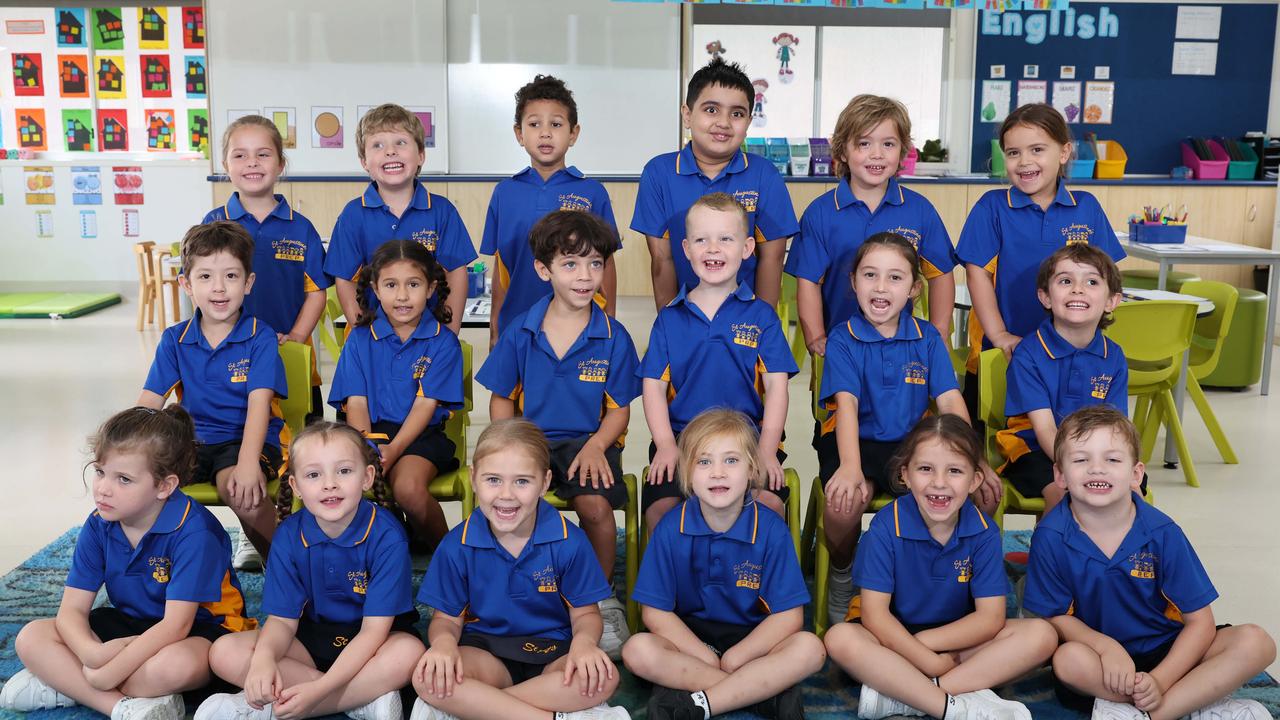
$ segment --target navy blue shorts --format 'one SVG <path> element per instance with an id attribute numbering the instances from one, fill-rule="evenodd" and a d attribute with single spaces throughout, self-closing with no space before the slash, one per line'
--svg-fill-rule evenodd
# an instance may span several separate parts
<path id="1" fill-rule="evenodd" d="M 129 615 L 117 608 L 109 606 L 101 606 L 91 610 L 88 618 L 91 631 L 104 643 L 118 638 L 138 636 L 160 622 L 161 618 L 151 619 L 140 619 Z M 211 623 L 193 622 L 187 637 L 200 637 L 213 642 L 232 631 L 222 626 Z"/>
<path id="2" fill-rule="evenodd" d="M 310 620 L 304 617 L 299 620 L 295 636 L 307 651 L 319 671 L 327 672 L 336 661 L 342 651 L 361 629 L 361 623 L 324 623 Z M 421 638 L 414 625 L 420 619 L 417 610 L 412 610 L 395 617 L 390 632 L 403 632 Z"/>
<path id="3" fill-rule="evenodd" d="M 564 640 L 519 636 L 502 636 L 464 631 L 458 642 L 459 647 L 472 647 L 488 652 L 503 663 L 511 677 L 513 685 L 519 684 L 543 674 L 546 666 L 568 653 L 571 640 Z"/>

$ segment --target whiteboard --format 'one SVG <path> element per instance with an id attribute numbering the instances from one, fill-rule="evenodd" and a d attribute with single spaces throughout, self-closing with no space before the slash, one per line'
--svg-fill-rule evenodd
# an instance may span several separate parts
<path id="1" fill-rule="evenodd" d="M 650 157 L 679 148 L 682 91 L 680 72 L 680 4 L 613 3 L 606 0 L 448 0 L 448 86 L 450 105 L 450 172 L 472 174 L 510 174 L 529 164 L 528 154 L 514 140 L 514 93 L 538 74 L 550 74 L 565 80 L 578 105 L 581 134 L 566 160 L 590 175 L 639 174 Z"/>
<path id="2" fill-rule="evenodd" d="M 220 145 L 223 131 L 232 118 L 249 112 L 287 118 L 292 110 L 295 147 L 285 149 L 289 174 L 348 174 L 361 172 L 355 145 L 355 132 L 361 108 L 391 102 L 431 113 L 434 147 L 427 146 L 425 172 L 449 171 L 450 153 L 445 51 L 445 0 L 206 0 L 206 9 L 210 86 L 210 114 L 215 172 L 222 172 Z"/>

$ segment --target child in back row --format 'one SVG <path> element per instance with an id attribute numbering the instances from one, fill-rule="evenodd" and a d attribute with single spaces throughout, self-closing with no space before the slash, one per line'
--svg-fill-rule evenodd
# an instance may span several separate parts
<path id="1" fill-rule="evenodd" d="M 915 422 L 929 411 L 932 400 L 941 414 L 953 414 L 969 422 L 946 344 L 936 328 L 910 315 L 909 304 L 920 293 L 920 260 L 912 243 L 894 233 L 879 233 L 866 239 L 855 253 L 849 277 L 856 303 L 849 318 L 831 330 L 819 394 L 830 413 L 814 443 L 825 494 L 824 525 L 831 561 L 827 603 L 828 619 L 833 625 L 843 620 L 854 594 L 850 573 L 861 528 L 862 516 L 876 492 L 898 495 L 903 493 L 890 462 Z M 992 513 L 999 501 L 999 479 L 991 474 L 977 488 L 983 512 Z"/>
<path id="2" fill-rule="evenodd" d="M 831 140 L 832 158 L 837 175 L 843 179 L 836 188 L 811 201 L 801 219 L 801 230 L 793 242 L 784 270 L 797 278 L 797 299 L 799 322 L 809 349 L 814 355 L 824 356 L 829 333 L 851 316 L 857 302 L 846 281 L 852 273 L 854 257 L 865 238 L 887 231 L 906 238 L 922 258 L 922 269 L 929 290 L 929 319 L 945 342 L 949 343 L 955 286 L 952 270 L 956 263 L 950 238 L 935 208 L 919 193 L 901 186 L 895 177 L 911 146 L 911 124 L 905 107 L 893 99 L 871 95 L 858 95 L 839 114 Z"/>
<path id="3" fill-rule="evenodd" d="M 137 405 L 159 410 L 172 392 L 194 420 L 198 440 L 195 473 L 182 477 L 184 483 L 214 483 L 221 502 L 233 509 L 256 555 L 247 549 L 237 551 L 239 565 L 256 565 L 267 555 L 278 517 L 267 495 L 267 482 L 274 479 L 283 461 L 281 446 L 289 436 L 275 398 L 287 396 L 287 385 L 275 331 L 243 309 L 244 302 L 256 282 L 253 271 L 254 239 L 236 222 L 218 221 L 190 228 L 182 241 L 182 273 L 178 282 L 197 308 L 192 318 L 169 327 L 163 332 Z"/>
<path id="4" fill-rule="evenodd" d="M 518 314 L 503 332 L 475 379 L 492 391 L 489 414 L 492 421 L 521 415 L 540 426 L 550 443 L 553 491 L 569 502 L 589 540 L 608 582 L 613 580 L 616 554 L 616 523 L 613 511 L 624 506 L 627 496 L 621 463 L 622 446 L 630 416 L 629 405 L 640 394 L 635 347 L 623 325 L 606 314 L 593 300 L 604 282 L 608 260 L 616 246 L 613 230 L 594 214 L 571 210 L 556 210 L 535 223 L 529 238 L 536 274 L 550 283 L 553 295 L 536 300 L 527 312 Z M 616 660 L 628 634 L 624 607 L 612 596 L 600 603 L 605 626 L 600 646 Z"/>
<path id="5" fill-rule="evenodd" d="M 767 159 L 741 150 L 750 122 L 754 87 L 741 67 L 717 57 L 691 76 L 681 114 L 684 127 L 688 129 L 692 139 L 678 152 L 662 154 L 650 160 L 642 171 L 631 229 L 646 236 L 651 257 L 653 293 L 657 310 L 663 309 L 682 289 L 691 290 L 700 278 L 681 248 L 686 236 L 686 214 L 696 199 L 708 193 L 728 193 L 746 209 L 746 234 L 757 248 L 738 268 L 734 277 L 773 307 L 778 303 L 786 239 L 799 231 L 790 197 L 780 173 Z"/>
<path id="6" fill-rule="evenodd" d="M 650 468 L 642 500 L 645 526 L 652 527 L 680 501 L 681 493 L 677 478 L 678 438 L 685 426 L 699 413 L 711 407 L 726 407 L 744 412 L 756 425 L 760 435 L 758 461 L 764 473 L 766 492 L 753 491 L 764 504 L 782 516 L 787 493 L 781 462 L 786 457 L 781 448 L 788 403 L 787 381 L 798 370 L 774 309 L 757 298 L 738 273 L 743 261 L 751 256 L 756 244 L 749 238 L 748 212 L 732 196 L 719 192 L 700 196 L 687 212 L 683 250 L 699 282 L 695 287 L 684 287 L 668 306 L 660 310 L 650 334 L 649 346 L 638 372 L 643 381 L 643 399 L 646 421 L 651 431 Z"/>
<path id="7" fill-rule="evenodd" d="M 998 447 L 1008 462 L 999 471 L 1024 497 L 1043 497 L 1046 514 L 1064 498 L 1066 489 L 1054 483 L 1052 451 L 1059 422 L 1081 407 L 1104 403 L 1127 415 L 1128 367 L 1122 348 L 1101 333 L 1112 321 L 1109 313 L 1119 304 L 1122 289 L 1120 271 L 1107 254 L 1093 245 L 1069 244 L 1053 252 L 1041 265 L 1036 280 L 1038 299 L 1049 315 L 1035 331 L 1035 341 L 1016 345 L 1008 370 L 1005 409 L 1007 428 L 997 432 Z"/>
<path id="8" fill-rule="evenodd" d="M 1038 619 L 1005 619 L 1008 582 L 1003 566 L 1000 529 L 968 499 L 983 480 L 981 446 L 974 432 L 961 417 L 945 414 L 921 419 L 902 442 L 892 460 L 893 484 L 908 493 L 876 513 L 858 552 L 853 575 L 861 590 L 860 612 L 831 627 L 825 637 L 826 649 L 836 663 L 862 684 L 857 715 L 868 720 L 898 715 L 935 717 L 950 720 L 1031 720 L 1031 714 L 1022 703 L 1000 699 L 989 688 L 1016 678 L 1047 661 L 1057 644 L 1052 627 Z"/>
<path id="9" fill-rule="evenodd" d="M 93 497 L 96 508 L 79 531 L 57 618 L 32 621 L 19 632 L 13 646 L 24 667 L 0 689 L 0 709 L 26 711 L 84 705 L 117 720 L 180 720 L 185 716 L 182 692 L 203 687 L 211 679 L 208 656 L 211 643 L 228 633 L 252 629 L 256 623 L 245 615 L 244 597 L 231 564 L 231 543 L 225 530 L 211 512 L 182 493 L 179 486 L 189 479 L 196 465 L 196 434 L 190 415 L 179 405 L 160 410 L 138 407 L 118 413 L 104 423 L 92 440 Z M 95 596 L 105 583 L 110 605 L 94 608 Z"/>
<path id="10" fill-rule="evenodd" d="M 356 286 L 361 268 L 370 263 L 376 250 L 389 240 L 409 240 L 422 244 L 445 270 L 448 284 L 455 288 L 466 288 L 466 266 L 477 257 L 467 230 L 454 206 L 443 196 L 430 193 L 416 177 L 425 161 L 425 132 L 419 118 L 399 105 L 387 103 L 372 109 L 361 118 L 356 131 L 356 147 L 362 167 L 369 173 L 371 183 L 362 196 L 349 202 L 337 219 L 324 265 L 324 271 L 334 278 L 341 307 L 349 323 L 353 325 L 360 319 L 361 306 L 358 300 Z M 456 334 L 460 329 L 467 294 L 459 291 L 448 301 L 451 320 L 446 324 Z"/>
<path id="11" fill-rule="evenodd" d="M 611 228 L 615 249 L 621 249 L 608 193 L 600 182 L 587 178 L 576 167 L 566 166 L 565 153 L 576 143 L 580 130 L 575 99 L 563 81 L 551 76 L 538 75 L 516 93 L 515 130 L 516 140 L 530 156 L 530 166 L 496 186 L 490 200 L 480 252 L 494 257 L 495 264 L 490 329 L 490 347 L 494 345 L 505 328 L 539 299 L 552 293 L 552 287 L 535 271 L 528 240 L 531 227 L 549 212 L 557 210 L 579 210 L 595 214 Z M 612 316 L 616 291 L 616 271 L 609 253 L 604 258 L 605 263 L 599 296 L 607 313 Z"/>
<path id="12" fill-rule="evenodd" d="M 300 432 L 291 449 L 289 484 L 304 506 L 281 523 L 279 541 L 273 544 L 263 588 L 262 610 L 268 617 L 262 629 L 221 638 L 209 651 L 209 661 L 220 678 L 244 689 L 239 694 L 213 694 L 197 709 L 194 720 L 287 720 L 344 712 L 355 720 L 402 720 L 400 689 L 408 683 L 411 667 L 425 649 L 414 627 L 419 617 L 413 606 L 410 559 L 406 535 L 398 519 L 362 496 L 376 481 L 378 457 L 358 432 L 346 425 L 318 421 Z"/>
<path id="13" fill-rule="evenodd" d="M 528 419 L 510 418 L 493 422 L 477 439 L 471 476 L 477 508 L 445 538 L 430 562 L 417 599 L 435 610 L 428 628 L 428 647 L 413 672 L 413 685 L 418 694 L 410 720 L 473 720 L 481 717 L 525 720 L 628 720 L 626 709 L 604 705 L 619 685 L 619 672 L 598 645 L 603 627 L 597 603 L 612 595 L 582 531 L 542 499 L 551 482 L 550 452 L 543 433 Z"/>
<path id="14" fill-rule="evenodd" d="M 443 428 L 452 411 L 462 407 L 464 399 L 462 354 L 458 337 L 444 326 L 450 321 L 449 289 L 444 270 L 431 253 L 414 241 L 392 240 L 379 247 L 359 273 L 360 320 L 345 343 L 335 371 L 329 403 L 346 413 L 347 423 L 380 445 L 380 462 L 397 506 L 405 513 L 415 543 L 429 552 L 449 530 L 443 511 L 428 489 L 432 480 L 440 474 L 457 469 L 456 447 Z"/>
<path id="15" fill-rule="evenodd" d="M 680 439 L 680 489 L 687 499 L 655 526 L 632 596 L 643 605 L 643 619 L 648 632 L 635 635 L 622 650 L 626 664 L 633 673 L 656 684 L 647 705 L 650 720 L 703 720 L 744 707 L 767 718 L 799 720 L 804 717 L 798 682 L 821 668 L 826 656 L 816 635 L 802 630 L 804 606 L 809 598 L 785 521 L 753 500 L 752 491 L 763 485 L 764 472 L 758 458 L 756 428 L 749 418 L 732 410 L 714 409 L 702 413 L 686 427 Z"/>
<path id="16" fill-rule="evenodd" d="M 1073 412 L 1058 428 L 1053 449 L 1055 483 L 1066 491 L 1068 497 L 1042 519 L 1033 533 L 1023 608 L 1050 620 L 1062 643 L 1052 658 L 1058 698 L 1065 706 L 1091 714 L 1095 720 L 1268 720 L 1271 714 L 1257 701 L 1225 697 L 1267 667 L 1276 657 L 1275 641 L 1257 625 L 1216 625 L 1211 603 L 1218 595 L 1184 532 L 1168 517 L 1138 496 L 1143 471 L 1136 428 L 1121 412 L 1107 405 L 1095 405 Z"/>

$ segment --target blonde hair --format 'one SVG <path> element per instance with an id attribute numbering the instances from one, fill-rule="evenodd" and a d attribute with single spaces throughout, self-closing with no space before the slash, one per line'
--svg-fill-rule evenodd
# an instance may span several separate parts
<path id="1" fill-rule="evenodd" d="M 747 234 L 749 222 L 748 214 L 744 206 L 731 195 L 723 192 L 713 192 L 701 196 L 693 202 L 686 213 L 686 235 L 687 231 L 688 219 L 694 209 L 700 207 L 722 212 L 734 213 L 741 221 L 744 235 Z"/>
<path id="2" fill-rule="evenodd" d="M 365 160 L 365 144 L 368 136 L 381 131 L 402 131 L 412 136 L 419 152 L 425 152 L 425 131 L 419 118 L 400 105 L 392 103 L 385 103 L 370 110 L 358 122 L 356 134 L 356 148 L 360 159 Z"/>
<path id="3" fill-rule="evenodd" d="M 229 125 L 224 132 L 221 148 L 221 157 L 225 166 L 230 147 L 230 141 L 234 133 L 241 128 L 250 127 L 257 127 L 265 130 L 280 160 L 282 170 L 287 164 L 283 149 L 283 139 L 278 128 L 271 120 L 259 115 L 246 115 L 238 118 Z"/>
<path id="4" fill-rule="evenodd" d="M 524 418 L 514 417 L 492 422 L 479 436 L 472 458 L 472 468 L 478 468 L 482 460 L 491 455 L 513 447 L 521 448 L 538 466 L 538 471 L 545 474 L 550 468 L 550 450 L 544 434 L 536 424 Z"/>
<path id="5" fill-rule="evenodd" d="M 291 512 L 293 501 L 292 488 L 286 480 L 295 474 L 295 469 L 300 463 L 301 454 L 299 448 L 310 444 L 312 438 L 327 444 L 336 440 L 344 440 L 351 444 L 363 464 L 374 468 L 374 481 L 371 491 L 374 502 L 383 507 L 390 509 L 394 508 L 393 494 L 383 472 L 379 453 L 362 433 L 349 425 L 327 421 L 319 421 L 307 425 L 291 440 L 289 458 L 283 474 L 285 482 L 280 484 L 276 502 L 277 515 L 282 518 Z"/>
<path id="6" fill-rule="evenodd" d="M 678 479 L 680 489 L 685 496 L 691 495 L 691 474 L 695 461 L 712 439 L 724 437 L 734 441 L 743 455 L 748 468 L 749 489 L 764 488 L 763 472 L 757 456 L 758 432 L 755 426 L 747 416 L 738 411 L 713 408 L 700 413 L 681 432 L 678 441 L 679 456 Z"/>
<path id="7" fill-rule="evenodd" d="M 891 98 L 868 94 L 861 94 L 854 97 L 841 112 L 837 120 L 830 142 L 835 175 L 847 179 L 850 174 L 845 149 L 849 141 L 869 132 L 885 120 L 891 120 L 895 125 L 902 148 L 901 157 L 905 159 L 911 148 L 911 124 L 908 112 L 902 103 Z"/>

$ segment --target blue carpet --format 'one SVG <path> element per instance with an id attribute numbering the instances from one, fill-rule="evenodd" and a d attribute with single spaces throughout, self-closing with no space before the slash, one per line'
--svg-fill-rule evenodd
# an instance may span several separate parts
<path id="1" fill-rule="evenodd" d="M 21 668 L 13 649 L 13 639 L 24 624 L 32 620 L 56 615 L 78 527 L 67 532 L 0 579 L 0 678 L 8 679 Z M 859 688 L 829 662 L 822 671 L 806 679 L 802 685 L 806 716 L 812 720 L 835 720 L 855 717 Z M 1084 716 L 1065 709 L 1055 702 L 1049 670 L 1041 670 L 1001 690 L 1001 694 L 1026 703 L 1036 720 L 1073 720 Z M 1275 717 L 1280 717 L 1280 685 L 1264 672 L 1236 694 L 1261 701 Z M 641 682 L 623 670 L 623 684 L 612 702 L 630 708 L 635 718 L 643 718 L 647 691 Z M 95 712 L 79 706 L 66 709 L 36 712 L 25 715 L 0 710 L 0 720 L 13 720 L 24 717 L 34 720 L 85 720 L 102 717 Z M 260 607 L 262 574 L 241 572 L 240 579 L 251 609 Z M 1030 531 L 1013 531 L 1004 535 L 1005 552 L 1028 550 Z M 739 720 L 755 717 L 745 713 L 733 713 L 722 717 Z M 1022 574 L 1022 567 L 1009 566 L 1011 580 Z M 419 584 L 422 574 L 415 571 L 414 586 Z M 1012 610 L 1015 602 L 1011 594 L 1009 602 Z M 619 561 L 619 573 L 624 565 Z M 230 529 L 233 536 L 239 531 Z"/>

